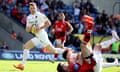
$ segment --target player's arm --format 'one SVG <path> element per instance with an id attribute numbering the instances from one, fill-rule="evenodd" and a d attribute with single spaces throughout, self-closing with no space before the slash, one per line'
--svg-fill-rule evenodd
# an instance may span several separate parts
<path id="1" fill-rule="evenodd" d="M 68 21 L 67 24 L 69 31 L 66 33 L 69 34 L 73 31 L 73 27 L 72 26 Z"/>
<path id="2" fill-rule="evenodd" d="M 55 32 L 56 21 L 52 26 L 50 30 L 50 31 L 53 35 Z"/>
<path id="3" fill-rule="evenodd" d="M 26 28 L 26 32 L 31 32 L 31 25 L 29 24 L 29 20 L 27 16 L 27 21 Z"/>
<path id="4" fill-rule="evenodd" d="M 41 29 L 45 29 L 51 25 L 51 23 L 49 19 L 45 16 L 43 16 L 44 22 L 45 23 L 39 26 L 40 31 Z"/>

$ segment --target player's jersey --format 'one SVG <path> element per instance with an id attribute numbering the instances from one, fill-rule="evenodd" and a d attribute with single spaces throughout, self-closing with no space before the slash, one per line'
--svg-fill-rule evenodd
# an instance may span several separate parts
<path id="1" fill-rule="evenodd" d="M 91 63 L 89 63 L 85 61 L 83 63 L 80 67 L 78 72 L 94 72 L 94 68 L 96 64 L 96 61 L 92 58 L 90 59 Z"/>
<path id="2" fill-rule="evenodd" d="M 67 32 L 68 26 L 67 21 L 56 21 L 53 26 L 54 30 L 55 30 L 56 38 L 59 38 L 65 36 L 66 30 Z"/>
<path id="3" fill-rule="evenodd" d="M 74 53 L 69 56 L 69 62 L 67 63 L 71 62 L 69 63 L 73 62 L 71 63 L 76 63 L 77 58 L 78 54 L 79 53 Z"/>
<path id="4" fill-rule="evenodd" d="M 79 55 L 77 53 L 72 55 L 70 56 L 72 57 L 68 58 L 72 60 L 69 60 L 69 68 L 70 72 L 94 72 L 94 68 L 96 64 L 96 61 L 92 58 L 90 59 L 91 63 L 88 63 L 88 62 L 84 60 L 81 66 L 78 62 L 79 60 L 79 56 L 78 58 Z M 75 66 L 76 63 L 78 65 L 78 69 L 76 70 L 74 66 Z"/>
<path id="5" fill-rule="evenodd" d="M 33 16 L 31 13 L 28 17 L 27 15 L 27 25 L 25 26 L 30 27 L 33 25 L 40 26 L 44 24 L 46 20 L 47 22 L 48 18 L 43 14 L 39 12 L 36 12 Z M 34 34 L 38 37 L 43 36 L 42 34 L 45 33 L 45 30 L 43 29 Z"/>

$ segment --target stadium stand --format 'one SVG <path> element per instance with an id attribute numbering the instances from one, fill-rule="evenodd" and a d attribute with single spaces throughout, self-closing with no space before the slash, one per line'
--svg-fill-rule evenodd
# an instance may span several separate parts
<path id="1" fill-rule="evenodd" d="M 70 22 L 74 28 L 73 34 L 80 33 L 82 34 L 84 30 L 84 25 L 81 21 L 82 16 L 85 14 L 87 14 L 93 16 L 95 18 L 95 22 L 94 35 L 105 35 L 106 33 L 107 32 L 112 28 L 116 27 L 116 29 L 119 33 L 120 31 L 120 26 L 119 21 L 112 16 L 113 15 L 109 16 L 105 11 L 104 9 L 102 13 L 98 12 L 98 11 L 94 5 L 95 4 L 92 4 L 91 0 L 85 0 L 88 2 L 84 2 L 84 0 L 82 0 L 79 2 L 78 2 L 79 0 L 75 0 L 73 3 L 73 5 L 66 5 L 63 0 L 44 0 L 46 1 L 42 0 L 0 0 L 0 11 L 4 13 L 8 16 L 14 20 L 18 21 L 20 23 L 16 23 L 24 26 L 23 27 L 24 29 L 26 22 L 26 17 L 29 13 L 29 11 L 28 6 L 29 2 L 33 1 L 37 3 L 39 9 L 38 10 L 46 14 L 51 21 L 52 23 L 53 24 L 56 18 L 56 16 L 57 12 L 62 11 L 64 12 L 66 16 L 66 20 L 70 21 Z M 9 31 L 9 33 L 12 31 L 7 29 L 5 29 Z M 23 32 L 24 32 L 24 30 L 20 31 Z M 24 35 L 23 37 L 25 37 Z M 79 13 L 76 13 L 77 12 Z M 49 30 L 48 31 L 49 33 Z"/>

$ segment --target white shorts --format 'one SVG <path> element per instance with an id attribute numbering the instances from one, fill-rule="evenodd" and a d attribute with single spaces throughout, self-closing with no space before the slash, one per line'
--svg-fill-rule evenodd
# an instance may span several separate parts
<path id="1" fill-rule="evenodd" d="M 31 39 L 35 46 L 42 45 L 40 46 L 46 47 L 48 45 L 52 45 L 50 41 L 46 32 L 44 31 L 42 31 L 38 33 L 35 35 L 37 36 Z"/>

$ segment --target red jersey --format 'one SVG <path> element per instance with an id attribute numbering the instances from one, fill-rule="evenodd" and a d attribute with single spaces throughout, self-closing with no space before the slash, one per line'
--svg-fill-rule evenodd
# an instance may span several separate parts
<path id="1" fill-rule="evenodd" d="M 94 72 L 94 68 L 96 64 L 96 61 L 92 58 L 90 59 L 91 61 L 90 65 L 88 62 L 84 61 L 80 68 L 79 67 L 79 71 L 77 72 Z"/>
<path id="2" fill-rule="evenodd" d="M 76 62 L 70 61 L 69 64 L 69 68 L 70 72 L 94 72 L 94 66 L 96 65 L 96 61 L 92 58 L 90 60 L 91 63 L 90 64 L 86 61 L 83 61 L 83 64 L 81 66 L 79 63 L 74 63 Z M 76 64 L 78 65 L 78 69 L 76 71 L 74 67 L 75 65 Z M 74 56 L 76 57 L 78 55 Z M 74 58 L 74 59 L 75 59 L 75 58 Z"/>
<path id="3" fill-rule="evenodd" d="M 55 32 L 56 38 L 58 38 L 66 36 L 66 31 L 68 30 L 68 26 L 67 21 L 56 21 L 53 26 L 54 30 L 55 28 Z"/>

